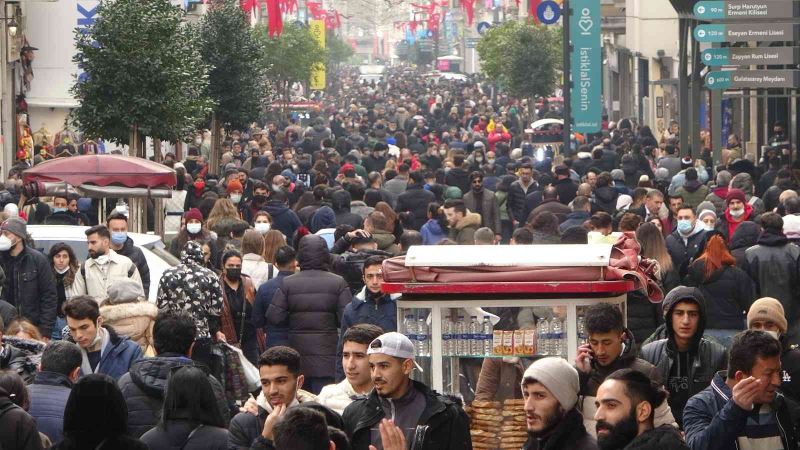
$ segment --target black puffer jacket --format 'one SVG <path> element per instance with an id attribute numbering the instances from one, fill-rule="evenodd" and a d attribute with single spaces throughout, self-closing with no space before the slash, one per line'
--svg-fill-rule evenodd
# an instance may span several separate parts
<path id="1" fill-rule="evenodd" d="M 42 449 L 42 443 L 37 428 L 35 419 L 22 409 L 11 401 L 7 392 L 0 387 L 0 448 L 6 449 L 25 450 L 37 450 Z"/>
<path id="2" fill-rule="evenodd" d="M 604 186 L 596 189 L 595 192 L 595 204 L 608 214 L 613 215 L 616 211 L 616 205 L 619 192 L 611 186 Z"/>
<path id="3" fill-rule="evenodd" d="M 411 213 L 410 228 L 418 231 L 427 220 L 427 209 L 429 204 L 436 201 L 435 195 L 431 192 L 424 189 L 418 184 L 414 183 L 409 185 L 406 191 L 398 196 L 397 201 L 396 211 L 400 213 L 405 212 Z"/>
<path id="4" fill-rule="evenodd" d="M 130 435 L 138 438 L 158 424 L 161 415 L 164 396 L 170 371 L 176 367 L 189 366 L 196 366 L 195 362 L 190 359 L 178 354 L 164 354 L 159 356 L 138 361 L 131 366 L 130 371 L 121 377 L 117 383 L 126 401 L 128 412 L 128 430 Z M 229 417 L 229 412 L 224 391 L 220 383 L 209 374 L 209 380 L 217 399 L 217 404 L 226 423 Z"/>
<path id="5" fill-rule="evenodd" d="M 4 299 L 16 307 L 19 312 L 19 316 L 26 318 L 39 328 L 40 333 L 44 336 L 50 336 L 56 319 L 57 307 L 57 294 L 55 277 L 47 257 L 33 248 L 26 246 L 18 256 L 12 257 L 9 252 L 0 252 L 0 264 L 6 276 L 2 292 Z"/>
<path id="6" fill-rule="evenodd" d="M 689 450 L 689 448 L 682 438 L 679 430 L 674 427 L 667 425 L 663 425 L 645 432 L 633 439 L 623 450 Z"/>
<path id="7" fill-rule="evenodd" d="M 431 390 L 423 384 L 412 380 L 413 387 L 426 397 L 426 405 L 418 422 L 417 431 L 427 428 L 424 434 L 424 442 L 416 444 L 414 448 L 420 450 L 471 450 L 472 446 L 469 425 L 469 419 L 462 407 L 449 398 Z M 368 397 L 357 399 L 346 408 L 343 415 L 345 430 L 351 441 L 351 448 L 360 450 L 369 448 L 371 436 L 371 430 L 385 417 L 383 408 L 377 393 L 373 390 Z"/>
<path id="8" fill-rule="evenodd" d="M 701 244 L 705 238 L 705 232 L 702 227 L 702 223 L 698 221 L 688 238 L 684 241 L 683 236 L 676 230 L 666 237 L 665 242 L 668 251 L 673 262 L 673 266 L 681 276 L 686 276 L 688 265 L 695 257 Z"/>
<path id="9" fill-rule="evenodd" d="M 150 273 L 148 265 L 142 250 L 135 246 L 133 240 L 129 237 L 128 237 L 122 248 L 116 252 L 121 255 L 128 257 L 136 266 L 139 272 L 142 281 L 143 289 L 145 296 L 148 296 L 150 285 Z"/>
<path id="10" fill-rule="evenodd" d="M 789 336 L 792 343 L 797 343 L 796 328 L 797 322 L 800 317 L 800 308 L 798 304 L 800 297 L 800 247 L 788 241 L 785 235 L 765 230 L 758 240 L 758 245 L 746 250 L 747 270 L 755 285 L 757 297 L 770 297 L 778 299 L 784 307 L 785 316 L 789 324 Z"/>
<path id="11" fill-rule="evenodd" d="M 663 302 L 666 338 L 655 341 L 643 346 L 640 357 L 655 366 L 664 380 L 668 380 L 672 368 L 675 363 L 678 351 L 676 347 L 671 317 L 675 306 L 681 301 L 692 301 L 698 305 L 700 315 L 694 340 L 689 351 L 691 362 L 688 373 L 688 397 L 693 396 L 707 387 L 717 371 L 726 369 L 727 363 L 727 350 L 719 344 L 703 338 L 708 314 L 705 299 L 699 289 L 692 287 L 679 286 L 668 293 Z M 680 423 L 684 405 L 680 405 L 670 402 L 673 414 Z"/>
<path id="12" fill-rule="evenodd" d="M 360 215 L 355 214 L 350 211 L 351 199 L 350 193 L 344 190 L 337 190 L 331 195 L 332 208 L 336 216 L 336 225 L 348 225 L 352 226 L 356 229 L 360 229 L 363 224 L 363 220 Z"/>
<path id="13" fill-rule="evenodd" d="M 746 250 L 756 244 L 760 235 L 761 229 L 759 225 L 753 222 L 746 221 L 739 225 L 734 233 L 730 243 L 730 251 L 736 260 L 736 266 L 740 268 L 745 268 L 747 260 L 745 254 Z"/>
<path id="14" fill-rule="evenodd" d="M 32 383 L 35 377 L 36 371 L 36 364 L 25 351 L 13 346 L 8 343 L 0 345 L 2 353 L 0 356 L 0 369 L 13 371 L 19 374 L 27 384 Z M 5 340 L 10 340 L 7 336 Z"/>
<path id="15" fill-rule="evenodd" d="M 637 342 L 642 342 L 655 332 L 662 322 L 661 305 L 657 303 L 652 303 L 646 295 L 637 290 L 629 292 L 626 299 L 627 319 L 627 325 Z"/>
<path id="16" fill-rule="evenodd" d="M 724 266 L 716 271 L 706 280 L 704 274 L 704 264 L 702 260 L 698 260 L 690 265 L 689 271 L 683 283 L 689 286 L 698 287 L 708 302 L 707 306 L 710 311 L 715 311 L 707 318 L 706 329 L 717 329 L 743 330 L 745 326 L 745 320 L 746 312 L 755 298 L 755 288 L 753 282 L 747 273 L 734 266 Z"/>
<path id="17" fill-rule="evenodd" d="M 309 234 L 300 240 L 298 252 L 298 261 L 301 272 L 285 278 L 281 287 L 277 290 L 267 311 L 267 325 L 282 325 L 288 318 L 290 346 L 301 354 L 301 366 L 305 376 L 316 377 L 333 376 L 335 369 L 338 335 L 338 331 L 344 309 L 352 299 L 348 284 L 341 276 L 328 272 L 330 258 L 324 238 Z"/>

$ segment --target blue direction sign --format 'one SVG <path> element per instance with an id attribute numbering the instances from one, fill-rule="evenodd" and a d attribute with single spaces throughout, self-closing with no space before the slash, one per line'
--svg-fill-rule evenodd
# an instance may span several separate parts
<path id="1" fill-rule="evenodd" d="M 745 19 L 749 20 L 756 19 L 785 19 L 800 16 L 800 1 L 796 0 L 785 0 L 781 1 L 769 0 L 731 0 L 727 1 L 715 0 L 709 1 L 700 1 L 696 3 L 693 10 L 695 18 L 703 20 Z"/>
<path id="2" fill-rule="evenodd" d="M 718 66 L 731 65 L 749 66 L 750 65 L 781 65 L 800 64 L 800 47 L 760 47 L 756 48 L 740 47 L 731 47 L 727 48 L 711 48 L 703 51 L 701 57 L 703 64 L 714 67 Z"/>
<path id="3" fill-rule="evenodd" d="M 764 88 L 796 88 L 800 87 L 800 70 L 733 70 L 731 71 L 711 71 L 706 76 L 705 83 L 708 88 L 716 90 L 733 89 Z"/>
<path id="4" fill-rule="evenodd" d="M 572 0 L 571 5 L 573 12 L 569 17 L 570 23 L 570 39 L 572 43 L 571 65 L 572 69 L 572 83 L 571 108 L 574 130 L 583 133 L 592 133 L 601 130 L 602 108 L 601 95 L 602 63 L 600 31 L 601 23 L 600 0 Z"/>
<path id="5" fill-rule="evenodd" d="M 550 0 L 542 1 L 537 8 L 537 17 L 540 23 L 547 25 L 555 24 L 560 20 L 562 13 L 560 5 L 554 1 Z"/>
<path id="6" fill-rule="evenodd" d="M 743 23 L 741 24 L 708 24 L 695 27 L 694 32 L 694 38 L 699 42 L 747 42 L 751 41 L 770 42 L 796 41 L 799 35 L 800 25 L 789 23 Z"/>
<path id="7" fill-rule="evenodd" d="M 491 24 L 489 22 L 483 21 L 478 23 L 476 27 L 477 31 L 480 35 L 484 35 L 489 28 L 491 28 Z"/>

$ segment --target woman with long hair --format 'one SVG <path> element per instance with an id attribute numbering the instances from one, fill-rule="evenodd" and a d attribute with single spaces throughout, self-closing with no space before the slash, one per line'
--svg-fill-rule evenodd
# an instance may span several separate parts
<path id="1" fill-rule="evenodd" d="M 63 242 L 59 242 L 52 246 L 49 252 L 49 259 L 56 279 L 57 299 L 57 314 L 55 326 L 53 328 L 50 338 L 54 340 L 60 340 L 62 336 L 62 331 L 66 324 L 66 320 L 62 308 L 65 301 L 72 297 L 73 283 L 80 268 L 80 264 L 71 246 Z"/>
<path id="2" fill-rule="evenodd" d="M 275 230 L 270 230 L 264 237 L 264 249 L 262 254 L 264 261 L 270 264 L 275 264 L 275 254 L 280 247 L 287 245 L 286 237 L 279 231 Z"/>
<path id="3" fill-rule="evenodd" d="M 209 230 L 204 222 L 204 217 L 198 208 L 192 208 L 183 215 L 183 224 L 178 234 L 170 243 L 170 252 L 174 257 L 179 258 L 183 249 L 188 241 L 200 241 L 209 243 L 213 253 L 211 261 L 216 261 L 216 235 Z"/>
<path id="4" fill-rule="evenodd" d="M 641 248 L 640 257 L 658 262 L 658 270 L 656 273 L 665 293 L 670 291 L 679 284 L 680 280 L 676 267 L 673 266 L 673 262 L 668 252 L 663 235 L 656 225 L 650 222 L 640 224 L 636 231 L 636 238 Z"/>
<path id="5" fill-rule="evenodd" d="M 252 323 L 252 311 L 255 298 L 255 289 L 251 278 L 247 275 L 242 273 L 242 254 L 235 250 L 228 250 L 223 255 L 221 261 L 222 273 L 219 280 L 222 288 L 223 306 L 223 311 L 220 318 L 221 324 L 221 330 L 225 336 L 227 342 L 233 345 L 239 345 L 244 355 L 252 364 L 256 365 L 260 352 L 263 348 L 263 331 L 254 327 Z"/>
<path id="6" fill-rule="evenodd" d="M 191 366 L 178 366 L 169 376 L 159 424 L 144 434 L 140 439 L 152 450 L 166 450 L 178 448 L 186 450 L 198 449 L 225 450 L 227 446 L 228 434 L 222 413 L 219 409 L 208 375 L 199 368 Z"/>
<path id="7" fill-rule="evenodd" d="M 707 232 L 706 238 L 698 250 L 698 256 L 689 266 L 688 273 L 684 281 L 685 285 L 698 287 L 705 297 L 707 310 L 714 312 L 707 315 L 705 335 L 715 338 L 720 344 L 729 347 L 732 336 L 745 328 L 746 314 L 756 295 L 754 283 L 747 273 L 735 266 L 736 261 L 729 251 L 723 236 L 717 232 Z"/>
<path id="8" fill-rule="evenodd" d="M 126 402 L 119 388 L 112 378 L 104 374 L 90 374 L 82 377 L 72 387 L 64 412 L 63 440 L 50 448 L 57 450 L 83 450 L 87 449 L 102 450 L 147 450 L 148 446 L 128 435 L 128 412 Z"/>
<path id="9" fill-rule="evenodd" d="M 263 257 L 264 249 L 264 238 L 262 234 L 255 230 L 251 229 L 246 231 L 242 239 L 242 252 L 243 256 L 242 265 L 242 273 L 251 277 L 254 286 L 257 291 L 259 286 L 271 278 L 273 274 L 273 269 L 271 265 L 265 261 Z"/>
<path id="10" fill-rule="evenodd" d="M 448 238 L 449 231 L 447 219 L 440 206 L 437 202 L 433 202 L 428 205 L 427 215 L 428 221 L 419 229 L 423 239 L 423 245 L 436 245 Z"/>
<path id="11" fill-rule="evenodd" d="M 375 211 L 382 212 L 386 219 L 386 231 L 390 232 L 394 235 L 396 240 L 399 240 L 404 231 L 398 215 L 387 202 L 380 201 L 375 206 Z"/>
<path id="12" fill-rule="evenodd" d="M 236 206 L 228 198 L 221 198 L 216 201 L 214 206 L 209 214 L 206 224 L 207 228 L 214 231 L 216 225 L 221 221 L 225 219 L 235 220 L 239 220 L 240 218 L 239 212 Z"/>

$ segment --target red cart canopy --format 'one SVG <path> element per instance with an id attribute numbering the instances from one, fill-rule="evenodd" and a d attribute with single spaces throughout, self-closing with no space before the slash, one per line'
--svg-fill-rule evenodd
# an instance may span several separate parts
<path id="1" fill-rule="evenodd" d="M 73 186 L 88 184 L 100 186 L 122 186 L 131 188 L 144 187 L 174 187 L 176 183 L 176 175 L 174 170 L 164 165 L 137 157 L 116 155 L 85 155 L 55 159 L 41 163 L 23 172 L 23 183 L 38 182 L 65 182 Z"/>

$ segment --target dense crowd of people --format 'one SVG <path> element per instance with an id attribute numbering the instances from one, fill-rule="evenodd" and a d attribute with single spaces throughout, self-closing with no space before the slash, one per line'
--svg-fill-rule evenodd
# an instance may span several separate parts
<path id="1" fill-rule="evenodd" d="M 428 80 L 393 70 L 385 82 L 358 84 L 355 73 L 342 73 L 340 90 L 309 113 L 225 133 L 215 168 L 209 132 L 201 131 L 183 155 L 166 154 L 163 162 L 177 171 L 177 186 L 164 211 L 168 250 L 180 263 L 156 275 L 128 233 L 128 216 L 121 209 L 98 219 L 96 201 L 70 194 L 30 199 L 19 209 L 21 165 L 12 168 L 0 196 L 6 202 L 0 227 L 0 341 L 0 448 L 117 449 L 479 449 L 796 449 L 800 414 L 800 246 L 799 167 L 777 143 L 757 159 L 744 152 L 733 134 L 717 162 L 706 145 L 695 154 L 680 148 L 677 124 L 658 134 L 631 121 L 604 122 L 601 133 L 572 136 L 570 147 L 558 145 L 560 129 L 531 130 L 532 121 L 561 115 L 558 103 L 529 103 L 489 89 L 482 81 Z M 485 360 L 472 401 L 493 410 L 502 397 L 524 399 L 528 442 L 499 445 L 471 428 L 462 398 L 437 393 L 418 380 L 414 343 L 398 331 L 396 296 L 382 292 L 383 262 L 418 245 L 538 245 L 634 242 L 656 290 L 628 292 L 624 312 L 609 304 L 596 304 L 586 311 L 587 341 L 578 348 L 574 365 L 555 357 Z M 28 224 L 84 225 L 88 252 L 84 259 L 68 243 L 57 243 L 43 253 L 28 233 Z M 771 142 L 784 142 L 783 124 L 776 124 Z M 485 389 L 491 366 L 494 373 L 496 388 Z"/>

